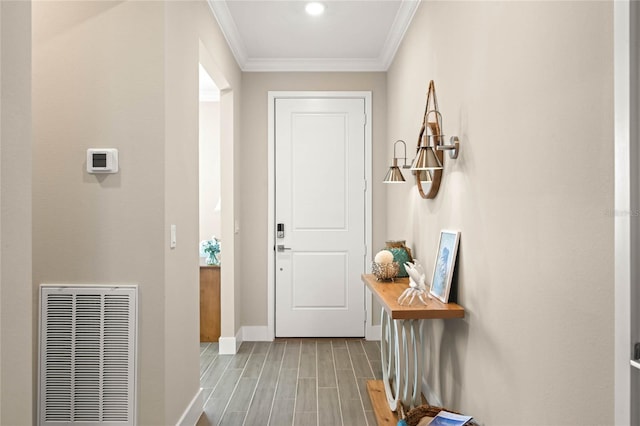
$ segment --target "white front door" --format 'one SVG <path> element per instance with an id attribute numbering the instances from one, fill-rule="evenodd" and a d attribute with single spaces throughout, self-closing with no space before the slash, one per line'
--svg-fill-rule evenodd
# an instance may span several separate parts
<path id="1" fill-rule="evenodd" d="M 275 224 L 284 233 L 275 237 L 275 333 L 277 337 L 303 337 L 364 336 L 364 288 L 360 276 L 365 270 L 365 101 L 361 98 L 320 98 L 288 99 L 275 98 Z"/>

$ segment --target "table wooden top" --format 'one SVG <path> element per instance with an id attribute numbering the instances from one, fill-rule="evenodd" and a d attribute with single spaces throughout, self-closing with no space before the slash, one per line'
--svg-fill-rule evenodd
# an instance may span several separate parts
<path id="1" fill-rule="evenodd" d="M 392 319 L 440 319 L 463 318 L 465 314 L 464 308 L 457 304 L 453 303 L 449 303 L 445 304 L 434 298 L 432 299 L 426 298 L 427 305 L 423 305 L 421 302 L 414 300 L 414 304 L 410 306 L 402 306 L 398 304 L 397 300 L 404 290 L 409 287 L 409 278 L 396 278 L 394 282 L 380 282 L 371 274 L 363 274 L 361 278 L 380 303 L 389 314 Z"/>

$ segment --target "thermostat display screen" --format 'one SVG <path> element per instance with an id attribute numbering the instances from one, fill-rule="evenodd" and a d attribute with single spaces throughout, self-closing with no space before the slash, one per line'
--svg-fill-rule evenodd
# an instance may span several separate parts
<path id="1" fill-rule="evenodd" d="M 97 153 L 93 154 L 93 167 L 101 167 L 103 168 L 107 166 L 107 154 L 105 153 Z"/>
<path id="2" fill-rule="evenodd" d="M 118 173 L 118 150 L 111 148 L 92 148 L 87 150 L 87 160 L 86 164 L 88 173 Z"/>

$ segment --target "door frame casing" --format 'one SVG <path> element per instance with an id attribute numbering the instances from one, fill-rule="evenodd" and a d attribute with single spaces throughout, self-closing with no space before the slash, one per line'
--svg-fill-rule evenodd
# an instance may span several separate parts
<path id="1" fill-rule="evenodd" d="M 640 24 L 640 9 L 629 0 L 620 0 L 613 3 L 614 17 L 614 127 L 615 196 L 613 213 L 614 227 L 615 312 L 614 363 L 614 424 L 619 425 L 638 424 L 640 415 L 632 400 L 640 392 L 631 381 L 631 368 L 629 362 L 632 352 L 633 339 L 640 332 L 634 324 L 638 316 L 637 283 L 639 272 L 634 258 L 640 245 L 640 230 L 632 222 L 632 212 L 636 212 L 640 204 L 639 187 L 637 170 L 640 159 L 637 145 L 638 127 L 632 127 L 631 114 L 637 114 L 639 100 L 638 73 L 637 57 L 631 54 L 633 48 L 636 53 L 638 48 L 634 37 Z"/>
<path id="2" fill-rule="evenodd" d="M 275 201 L 275 99 L 302 99 L 306 98 L 329 99 L 363 99 L 365 103 L 365 112 L 366 116 L 365 127 L 365 177 L 365 234 L 366 256 L 370 257 L 372 242 L 372 195 L 371 191 L 372 167 L 372 92 L 368 91 L 268 91 L 268 193 L 267 236 L 267 316 L 268 340 L 273 340 L 275 335 Z M 372 326 L 372 317 L 371 298 L 365 290 L 363 285 L 363 291 L 365 302 L 365 314 L 366 318 L 365 331 L 365 338 L 369 339 L 373 335 Z"/>

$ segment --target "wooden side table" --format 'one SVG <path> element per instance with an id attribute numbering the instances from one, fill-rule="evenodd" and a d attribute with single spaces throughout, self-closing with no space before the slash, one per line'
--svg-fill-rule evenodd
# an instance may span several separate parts
<path id="1" fill-rule="evenodd" d="M 220 266 L 200 266 L 200 342 L 218 342 L 221 331 L 220 283 Z"/>
<path id="2" fill-rule="evenodd" d="M 384 388 L 390 411 L 396 411 L 400 402 L 409 409 L 421 404 L 422 366 L 423 354 L 423 324 L 426 319 L 444 319 L 463 318 L 465 314 L 464 308 L 454 303 L 443 304 L 438 299 L 426 299 L 428 304 L 424 305 L 419 302 L 410 306 L 400 306 L 396 299 L 408 288 L 409 278 L 403 278 L 397 279 L 393 282 L 380 282 L 371 274 L 363 274 L 362 280 L 382 306 L 381 325 L 382 332 L 381 349 Z"/>

